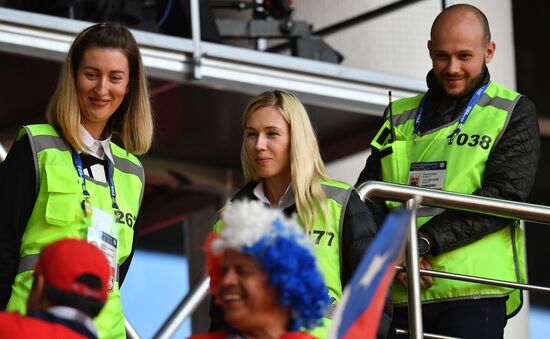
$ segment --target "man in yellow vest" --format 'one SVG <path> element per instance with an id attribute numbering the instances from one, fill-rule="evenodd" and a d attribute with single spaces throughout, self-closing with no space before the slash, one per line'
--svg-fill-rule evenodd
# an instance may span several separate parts
<path id="1" fill-rule="evenodd" d="M 428 92 L 414 97 L 396 101 L 386 111 L 384 124 L 372 142 L 372 153 L 358 180 L 358 184 L 368 180 L 376 180 L 517 201 L 525 201 L 533 184 L 539 153 L 539 134 L 535 106 L 529 99 L 490 80 L 487 66 L 495 52 L 495 44 L 491 39 L 487 18 L 480 10 L 470 5 L 461 4 L 449 7 L 437 16 L 432 26 L 428 48 L 433 67 L 427 76 Z M 450 272 L 518 282 L 525 281 L 523 233 L 517 222 L 495 217 L 457 211 L 420 208 L 417 221 L 420 267 Z M 521 307 L 521 290 L 423 276 L 421 280 L 424 332 L 457 337 L 478 338 L 501 337 L 508 318 L 516 314 Z M 408 328 L 406 277 L 404 273 L 399 273 L 393 287 L 395 308 L 392 326 L 398 328 Z M 379 223 L 384 216 L 386 207 L 392 208 L 398 205 L 389 201 L 384 204 L 375 201 L 368 204 Z"/>

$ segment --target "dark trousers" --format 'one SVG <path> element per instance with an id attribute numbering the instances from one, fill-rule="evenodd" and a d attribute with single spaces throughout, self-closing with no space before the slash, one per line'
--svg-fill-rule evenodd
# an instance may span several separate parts
<path id="1" fill-rule="evenodd" d="M 506 298 L 486 298 L 482 299 L 474 299 L 433 303 L 429 304 L 424 304 L 422 307 L 423 329 L 425 333 L 435 334 L 463 338 L 502 338 L 507 319 L 506 314 Z M 408 307 L 395 307 L 389 338 L 403 338 L 405 337 L 393 334 L 395 328 L 408 330 Z"/>

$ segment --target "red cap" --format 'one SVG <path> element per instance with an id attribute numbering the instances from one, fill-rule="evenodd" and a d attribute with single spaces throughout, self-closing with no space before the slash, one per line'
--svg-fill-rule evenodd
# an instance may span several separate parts
<path id="1" fill-rule="evenodd" d="M 40 255 L 39 260 L 35 268 L 35 274 L 39 274 L 43 276 L 46 283 L 60 290 L 71 293 L 100 300 L 105 301 L 107 297 L 110 268 L 106 257 L 102 251 L 97 247 L 83 240 L 75 239 L 62 239 L 51 244 L 44 248 Z M 93 275 L 100 279 L 102 288 L 98 289 L 77 281 L 78 278 L 85 274 Z"/>

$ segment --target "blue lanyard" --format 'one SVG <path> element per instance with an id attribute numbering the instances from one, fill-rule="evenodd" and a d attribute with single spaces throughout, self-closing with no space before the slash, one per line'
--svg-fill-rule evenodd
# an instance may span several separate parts
<path id="1" fill-rule="evenodd" d="M 119 208 L 118 205 L 116 201 L 116 193 L 113 176 L 113 166 L 110 160 L 111 159 L 107 159 L 107 164 L 109 180 L 110 190 L 111 195 L 112 199 L 112 208 L 116 210 L 120 209 Z"/>
<path id="2" fill-rule="evenodd" d="M 73 159 L 75 163 L 76 169 L 79 176 L 82 180 L 82 184 L 83 194 L 87 197 L 91 196 L 90 195 L 86 187 L 86 180 L 84 175 L 82 162 L 79 154 L 75 152 L 73 152 Z"/>
<path id="3" fill-rule="evenodd" d="M 76 169 L 78 174 L 82 181 L 83 194 L 85 195 L 85 199 L 89 199 L 90 195 L 86 187 L 86 181 L 83 169 L 82 161 L 79 153 L 73 151 L 72 153 Z M 116 210 L 120 209 L 116 201 L 116 193 L 113 176 L 113 168 L 110 159 L 107 159 L 108 178 L 112 200 L 112 208 Z"/>
<path id="4" fill-rule="evenodd" d="M 470 100 L 464 111 L 461 116 L 458 124 L 452 135 L 450 137 L 450 145 L 453 141 L 455 136 L 460 133 L 461 129 L 465 123 L 469 116 L 473 108 L 477 103 L 480 99 L 489 84 L 485 84 L 483 87 L 478 88 Z M 419 106 L 414 125 L 414 134 L 420 136 L 419 127 L 422 118 L 425 101 L 428 93 L 423 97 Z"/>

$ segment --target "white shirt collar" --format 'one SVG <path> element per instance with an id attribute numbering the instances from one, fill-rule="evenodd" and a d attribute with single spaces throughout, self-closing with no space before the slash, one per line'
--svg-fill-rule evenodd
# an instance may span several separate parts
<path id="1" fill-rule="evenodd" d="M 95 140 L 85 128 L 81 123 L 80 126 L 80 134 L 84 143 L 88 147 L 88 151 L 87 153 L 91 155 L 100 159 L 105 159 L 106 156 L 114 164 L 114 159 L 111 150 L 110 144 L 111 136 L 106 139 L 101 141 Z"/>
<path id="2" fill-rule="evenodd" d="M 285 192 L 281 197 L 278 203 L 277 208 L 284 209 L 291 206 L 295 203 L 294 194 L 291 188 L 291 184 L 290 183 Z M 265 186 L 262 180 L 261 182 L 257 184 L 252 193 L 263 203 L 270 207 L 273 207 L 270 202 L 265 193 Z"/>

